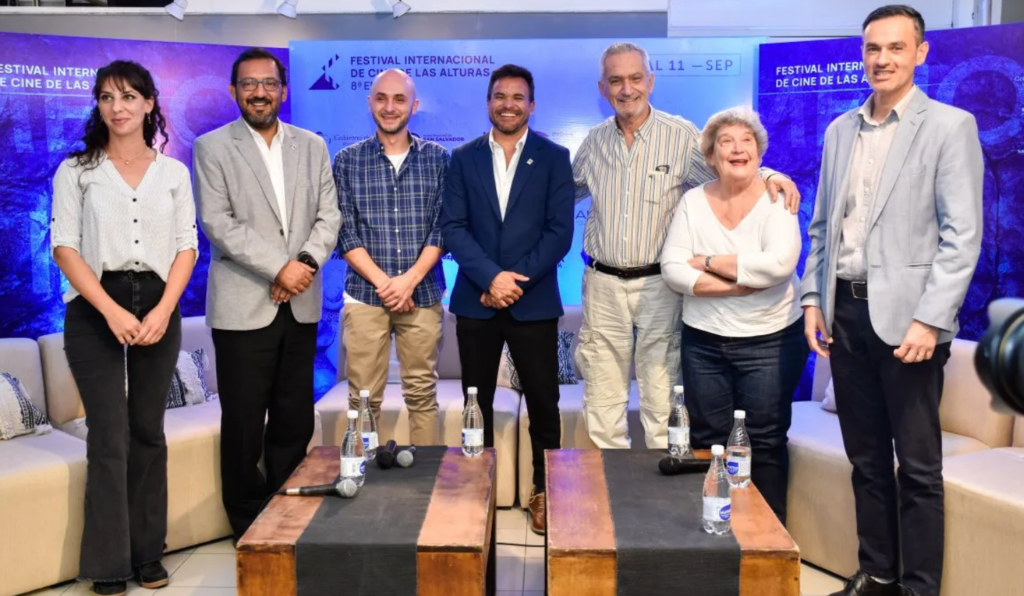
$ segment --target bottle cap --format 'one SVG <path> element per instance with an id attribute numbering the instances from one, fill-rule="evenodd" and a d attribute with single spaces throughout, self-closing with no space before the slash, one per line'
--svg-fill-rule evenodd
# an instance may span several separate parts
<path id="1" fill-rule="evenodd" d="M 746 416 L 746 412 L 743 410 L 735 410 L 734 414 L 734 418 L 738 420 L 743 420 Z"/>
<path id="2" fill-rule="evenodd" d="M 368 398 L 370 395 L 370 391 L 365 389 L 359 391 L 359 397 L 362 398 Z"/>
<path id="3" fill-rule="evenodd" d="M 476 387 L 468 387 L 467 390 L 467 394 L 470 395 L 477 395 L 478 391 Z"/>
<path id="4" fill-rule="evenodd" d="M 685 393 L 684 392 L 684 387 L 681 385 L 675 385 L 673 388 L 673 393 L 677 395 Z"/>
<path id="5" fill-rule="evenodd" d="M 724 447 L 721 445 L 715 445 L 711 447 L 711 452 L 713 456 L 720 456 L 724 454 Z"/>
<path id="6" fill-rule="evenodd" d="M 347 415 L 347 419 L 351 420 L 355 420 L 358 416 L 358 411 L 354 410 L 348 410 Z"/>

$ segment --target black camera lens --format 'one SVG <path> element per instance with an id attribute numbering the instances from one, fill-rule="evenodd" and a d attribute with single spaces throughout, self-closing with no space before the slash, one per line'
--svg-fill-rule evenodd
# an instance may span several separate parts
<path id="1" fill-rule="evenodd" d="M 996 300 L 989 305 L 990 326 L 980 340 L 975 356 L 975 366 L 980 379 L 992 395 L 992 403 L 994 409 L 1011 413 L 1024 414 L 1024 299 L 1012 298 Z"/>

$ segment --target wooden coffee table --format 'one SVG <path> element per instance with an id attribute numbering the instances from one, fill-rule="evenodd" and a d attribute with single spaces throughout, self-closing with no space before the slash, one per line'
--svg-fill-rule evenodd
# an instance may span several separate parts
<path id="1" fill-rule="evenodd" d="M 459 448 L 449 448 L 444 455 L 419 537 L 417 549 L 417 596 L 479 596 L 494 592 L 493 532 L 495 509 L 495 450 L 488 449 L 478 458 L 465 458 Z M 238 596 L 297 596 L 295 545 L 325 497 L 278 497 L 274 498 L 238 543 L 236 551 Z M 339 473 L 339 447 L 317 447 L 310 452 L 285 485 L 286 488 L 331 483 Z"/>
<path id="2" fill-rule="evenodd" d="M 549 596 L 616 596 L 616 547 L 611 509 L 600 450 L 559 450 L 546 452 L 547 496 L 547 579 Z M 740 576 L 740 596 L 799 596 L 800 561 L 798 548 L 757 490 L 752 485 L 746 489 L 734 491 L 732 497 L 732 530 L 741 549 Z M 710 457 L 709 452 L 698 453 L 698 457 Z"/>

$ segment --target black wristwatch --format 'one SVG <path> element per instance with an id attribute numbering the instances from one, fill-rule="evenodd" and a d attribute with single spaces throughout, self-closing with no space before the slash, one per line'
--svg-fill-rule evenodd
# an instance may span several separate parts
<path id="1" fill-rule="evenodd" d="M 298 254 L 297 260 L 313 269 L 313 273 L 316 274 L 319 269 L 319 265 L 315 259 L 307 252 L 302 252 Z"/>

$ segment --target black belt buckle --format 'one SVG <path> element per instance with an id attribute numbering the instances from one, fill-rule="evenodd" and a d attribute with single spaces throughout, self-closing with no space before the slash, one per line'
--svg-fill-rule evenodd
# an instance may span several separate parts
<path id="1" fill-rule="evenodd" d="M 855 299 L 864 300 L 868 300 L 867 282 L 861 281 L 850 281 L 851 294 Z"/>

